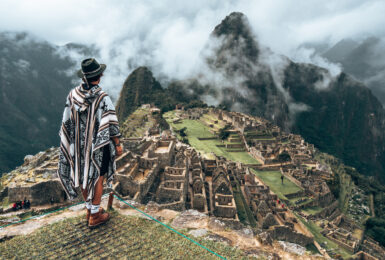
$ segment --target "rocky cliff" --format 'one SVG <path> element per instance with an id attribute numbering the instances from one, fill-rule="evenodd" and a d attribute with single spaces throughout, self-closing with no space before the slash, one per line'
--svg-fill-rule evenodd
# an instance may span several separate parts
<path id="1" fill-rule="evenodd" d="M 342 159 L 348 164 L 358 168 L 361 172 L 367 175 L 375 175 L 380 178 L 384 179 L 385 160 L 385 115 L 381 104 L 368 88 L 345 73 L 334 75 L 326 69 L 309 64 L 295 63 L 286 57 L 274 53 L 266 47 L 260 45 L 252 31 L 246 17 L 241 13 L 230 13 L 213 31 L 208 41 L 206 50 L 202 52 L 206 59 L 209 69 L 206 74 L 206 82 L 210 82 L 211 76 L 221 77 L 222 81 L 213 81 L 205 86 L 203 96 L 206 100 L 212 100 L 229 109 L 267 118 L 275 123 L 285 130 L 301 134 L 310 142 L 314 143 L 317 147 Z M 187 82 L 183 88 L 194 90 Z"/>

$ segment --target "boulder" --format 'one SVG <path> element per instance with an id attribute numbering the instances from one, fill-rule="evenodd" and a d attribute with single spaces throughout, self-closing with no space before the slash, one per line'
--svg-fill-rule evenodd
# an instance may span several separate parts
<path id="1" fill-rule="evenodd" d="M 195 229 L 197 230 L 193 230 L 189 231 L 189 234 L 193 235 L 195 237 L 199 237 L 204 236 L 208 233 L 207 229 Z"/>

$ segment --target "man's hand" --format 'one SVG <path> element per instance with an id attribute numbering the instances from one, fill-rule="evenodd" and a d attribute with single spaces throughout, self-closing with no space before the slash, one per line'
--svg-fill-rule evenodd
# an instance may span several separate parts
<path id="1" fill-rule="evenodd" d="M 122 146 L 118 137 L 112 137 L 112 139 L 115 145 L 116 152 L 116 156 L 118 157 L 123 154 L 123 151 Z"/>
<path id="2" fill-rule="evenodd" d="M 123 154 L 123 150 L 121 144 L 117 145 L 119 146 L 115 146 L 116 152 L 116 156 L 118 157 L 122 155 Z"/>

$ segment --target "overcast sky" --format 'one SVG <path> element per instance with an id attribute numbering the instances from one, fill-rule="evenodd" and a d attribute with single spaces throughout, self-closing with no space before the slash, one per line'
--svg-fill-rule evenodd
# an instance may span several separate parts
<path id="1" fill-rule="evenodd" d="M 0 31 L 28 31 L 39 37 L 59 45 L 71 42 L 86 43 L 95 43 L 102 51 L 102 58 L 117 69 L 116 73 L 126 76 L 126 65 L 121 59 L 128 60 L 135 65 L 139 64 L 147 65 L 150 61 L 154 67 L 158 67 L 158 73 L 173 73 L 183 77 L 197 60 L 200 52 L 205 44 L 211 31 L 226 15 L 234 11 L 243 12 L 248 18 L 258 40 L 275 51 L 286 55 L 298 61 L 308 61 L 309 53 L 296 51 L 299 45 L 305 42 L 323 41 L 332 44 L 343 38 L 360 38 L 368 36 L 384 37 L 385 33 L 385 1 L 367 0 L 340 0 L 336 1 L 292 0 L 257 1 L 245 0 L 232 1 L 228 0 L 196 0 L 192 1 L 170 0 L 155 0 L 151 1 L 141 0 L 98 0 L 86 1 L 64 0 L 0 0 Z"/>

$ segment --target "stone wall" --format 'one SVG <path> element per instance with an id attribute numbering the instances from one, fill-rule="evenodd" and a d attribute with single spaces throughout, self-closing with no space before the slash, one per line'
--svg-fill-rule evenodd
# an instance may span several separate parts
<path id="1" fill-rule="evenodd" d="M 171 167 L 166 166 L 164 173 L 164 179 L 167 180 L 187 180 L 186 170 L 185 168 L 181 168 Z"/>
<path id="2" fill-rule="evenodd" d="M 194 194 L 192 198 L 192 206 L 193 208 L 198 210 L 201 211 L 205 210 L 205 206 L 206 200 L 205 194 Z"/>
<path id="3" fill-rule="evenodd" d="M 157 193 L 157 202 L 160 203 L 164 200 L 168 200 L 169 199 L 175 201 L 181 200 L 180 199 L 183 194 L 183 190 L 184 189 L 175 187 L 176 188 L 166 187 L 166 186 L 168 182 L 164 182 L 163 185 L 160 186 Z"/>
<path id="4" fill-rule="evenodd" d="M 331 215 L 335 210 L 338 206 L 338 201 L 336 201 L 338 200 L 334 201 L 331 205 L 327 207 L 322 209 L 321 211 L 316 214 L 313 215 L 314 217 L 319 218 L 326 218 L 326 217 Z"/>
<path id="5" fill-rule="evenodd" d="M 146 179 L 145 177 L 144 181 L 138 182 L 133 179 L 133 177 L 137 172 L 134 173 L 133 176 L 116 173 L 115 176 L 115 183 L 118 182 L 120 183 L 119 188 L 118 193 L 125 197 L 125 196 L 129 195 L 132 198 L 136 197 L 135 198 L 138 202 L 142 202 L 142 199 L 145 197 L 154 181 L 159 172 L 159 168 L 158 164 L 154 164 L 152 168 L 147 174 Z"/>
<path id="6" fill-rule="evenodd" d="M 314 242 L 314 239 L 311 237 L 309 237 L 295 231 L 289 227 L 287 226 L 273 226 L 267 231 L 271 236 L 273 239 L 278 240 L 288 241 L 289 242 L 298 244 L 302 246 L 305 246 Z"/>
<path id="7" fill-rule="evenodd" d="M 235 203 L 235 201 L 232 195 L 216 194 L 215 193 L 214 208 L 214 215 L 218 217 L 229 218 L 236 218 L 236 212 L 237 214 Z"/>
<path id="8" fill-rule="evenodd" d="M 29 186 L 23 186 L 9 187 L 8 192 L 9 202 L 21 201 L 25 198 L 29 199 L 32 206 L 47 204 L 51 203 L 51 198 L 55 202 L 65 202 L 66 196 L 59 179 L 53 179 L 55 180 L 50 180 L 42 182 Z"/>
<path id="9" fill-rule="evenodd" d="M 159 204 L 159 209 L 168 209 L 178 211 L 182 211 L 186 209 L 185 206 L 185 201 L 183 200 L 178 201 L 169 203 L 167 203 Z"/>

